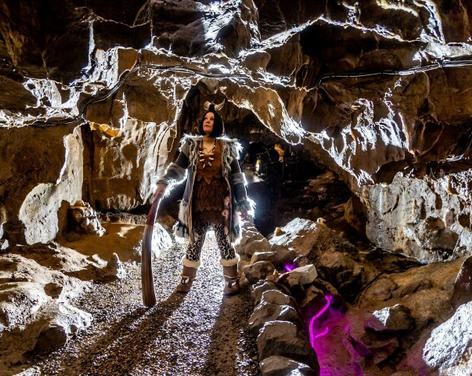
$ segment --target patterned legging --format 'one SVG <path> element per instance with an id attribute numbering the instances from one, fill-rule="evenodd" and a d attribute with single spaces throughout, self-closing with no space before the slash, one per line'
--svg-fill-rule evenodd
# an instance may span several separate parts
<path id="1" fill-rule="evenodd" d="M 213 224 L 209 222 L 201 222 L 199 223 L 195 223 L 194 228 L 194 242 L 190 242 L 187 249 L 186 254 L 186 259 L 193 261 L 198 261 L 200 257 L 201 250 L 206 236 L 206 233 L 210 227 L 213 227 L 221 257 L 222 259 L 227 260 L 233 259 L 236 257 L 234 248 L 231 245 L 224 231 L 224 224 Z"/>

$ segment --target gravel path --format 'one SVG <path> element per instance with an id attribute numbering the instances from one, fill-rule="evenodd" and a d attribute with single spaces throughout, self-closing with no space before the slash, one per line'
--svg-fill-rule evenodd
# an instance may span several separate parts
<path id="1" fill-rule="evenodd" d="M 247 288 L 241 294 L 231 297 L 223 297 L 223 285 L 222 268 L 219 264 L 217 247 L 213 233 L 209 233 L 204 248 L 201 267 L 191 291 L 185 295 L 173 292 L 179 280 L 181 260 L 184 253 L 182 245 L 176 245 L 161 255 L 154 263 L 154 273 L 157 305 L 149 310 L 142 306 L 140 271 L 140 265 L 126 263 L 128 274 L 126 280 L 94 285 L 93 293 L 81 298 L 75 305 L 93 314 L 94 322 L 88 330 L 69 341 L 65 347 L 44 359 L 36 359 L 30 374 L 47 375 L 240 375 L 259 375 L 255 340 L 249 333 L 247 322 L 252 309 L 252 303 Z"/>

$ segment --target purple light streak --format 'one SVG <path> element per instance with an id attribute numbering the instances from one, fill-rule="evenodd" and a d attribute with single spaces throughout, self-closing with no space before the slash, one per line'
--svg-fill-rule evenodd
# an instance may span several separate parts
<path id="1" fill-rule="evenodd" d="M 324 329 L 317 333 L 316 331 L 317 327 L 317 321 L 330 307 L 332 303 L 333 299 L 333 295 L 326 295 L 325 298 L 326 302 L 324 306 L 314 315 L 310 318 L 309 325 L 309 332 L 310 344 L 313 349 L 315 349 L 315 340 L 325 335 L 329 332 L 329 328 L 325 327 Z"/>
<path id="2" fill-rule="evenodd" d="M 326 327 L 324 329 L 319 332 L 315 334 L 314 335 L 313 340 L 320 338 L 328 334 L 330 330 L 329 329 L 326 325 Z"/>
<path id="3" fill-rule="evenodd" d="M 325 302 L 321 308 L 313 314 L 306 315 L 309 319 L 307 323 L 310 347 L 315 351 L 320 367 L 320 376 L 344 376 L 348 375 L 357 376 L 364 376 L 361 364 L 358 356 L 365 357 L 350 346 L 345 347 L 346 342 L 350 340 L 350 334 L 351 326 L 345 314 L 333 306 L 334 297 L 329 294 L 324 296 Z M 344 346 L 340 350 L 338 346 Z"/>
<path id="4" fill-rule="evenodd" d="M 297 265 L 293 263 L 289 262 L 286 262 L 283 267 L 286 272 L 289 272 L 295 269 L 296 267 L 297 269 Z"/>

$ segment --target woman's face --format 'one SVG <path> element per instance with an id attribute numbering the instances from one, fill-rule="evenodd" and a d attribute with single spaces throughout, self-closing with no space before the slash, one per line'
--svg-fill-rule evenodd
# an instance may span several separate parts
<path id="1" fill-rule="evenodd" d="M 213 131 L 215 114 L 211 112 L 209 112 L 204 116 L 203 123 L 203 130 L 207 136 L 208 135 L 211 134 L 212 130 Z"/>

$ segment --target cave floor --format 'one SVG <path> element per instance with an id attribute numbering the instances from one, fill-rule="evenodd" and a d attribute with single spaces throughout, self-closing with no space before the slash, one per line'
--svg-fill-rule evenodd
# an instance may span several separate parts
<path id="1" fill-rule="evenodd" d="M 142 306 L 140 264 L 126 261 L 127 278 L 108 283 L 95 284 L 91 292 L 72 303 L 92 314 L 94 319 L 91 327 L 77 335 L 62 348 L 46 357 L 31 359 L 31 367 L 27 372 L 31 375 L 227 375 L 259 375 L 255 338 L 251 337 L 247 324 L 248 318 L 252 311 L 252 302 L 247 287 L 238 296 L 223 297 L 223 278 L 214 234 L 209 232 L 202 254 L 202 264 L 191 291 L 185 295 L 173 292 L 178 283 L 185 244 L 177 244 L 161 254 L 153 263 L 157 304 L 151 310 Z"/>

